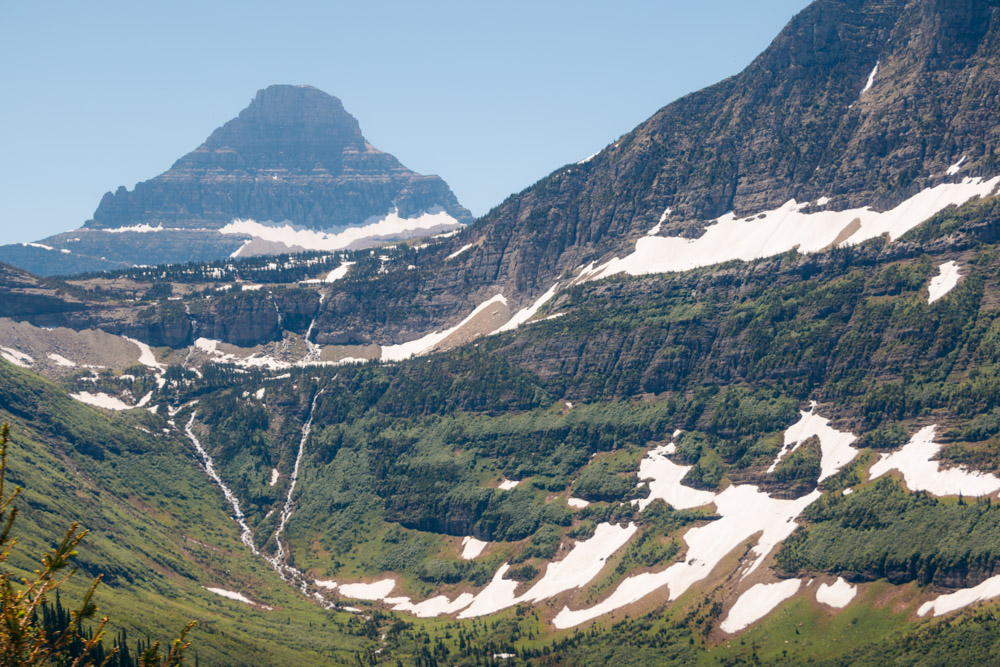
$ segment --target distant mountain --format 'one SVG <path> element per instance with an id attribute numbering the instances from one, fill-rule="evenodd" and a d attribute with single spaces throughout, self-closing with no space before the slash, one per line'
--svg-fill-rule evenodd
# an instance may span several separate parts
<path id="1" fill-rule="evenodd" d="M 365 140 L 357 120 L 345 110 L 340 100 L 310 86 L 275 85 L 262 90 L 238 116 L 213 132 L 201 146 L 178 160 L 168 171 L 129 190 L 123 186 L 103 197 L 92 218 L 80 229 L 52 237 L 34 245 L 13 245 L 0 248 L 0 259 L 40 274 L 69 273 L 134 265 L 213 260 L 236 254 L 243 256 L 293 250 L 355 248 L 383 241 L 451 230 L 473 219 L 440 177 L 420 175 L 406 168 L 392 155 L 379 151 Z"/>

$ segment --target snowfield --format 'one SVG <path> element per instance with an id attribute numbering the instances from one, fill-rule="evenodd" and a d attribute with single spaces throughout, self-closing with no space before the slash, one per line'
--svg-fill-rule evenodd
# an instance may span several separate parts
<path id="1" fill-rule="evenodd" d="M 235 235 L 247 235 L 263 241 L 284 244 L 288 249 L 296 248 L 331 251 L 345 249 L 359 243 L 412 235 L 437 229 L 461 227 L 461 223 L 442 209 L 436 208 L 413 218 L 401 218 L 395 208 L 381 217 L 372 216 L 358 226 L 348 228 L 338 233 L 329 233 L 305 229 L 298 229 L 291 224 L 271 225 L 247 219 L 236 219 L 219 230 L 220 234 Z M 241 257 L 248 244 L 233 253 L 232 257 Z"/>
<path id="2" fill-rule="evenodd" d="M 939 274 L 932 279 L 929 286 L 929 290 L 928 303 L 933 303 L 947 294 L 957 286 L 960 277 L 959 270 L 959 265 L 954 261 L 949 261 L 939 266 Z"/>
<path id="3" fill-rule="evenodd" d="M 683 271 L 734 260 L 748 261 L 776 255 L 796 249 L 801 253 L 817 252 L 836 245 L 854 245 L 885 234 L 893 241 L 948 206 L 963 204 L 976 197 L 987 197 L 1000 183 L 1000 176 L 992 179 L 966 178 L 959 183 L 944 183 L 921 191 L 889 211 L 879 212 L 867 207 L 840 211 L 802 212 L 809 204 L 791 200 L 780 207 L 740 219 L 730 213 L 715 219 L 700 238 L 645 236 L 637 240 L 634 253 L 622 258 L 615 258 L 595 269 L 586 279 L 596 280 L 623 273 L 634 276 L 658 273 Z"/>
<path id="4" fill-rule="evenodd" d="M 890 454 L 882 454 L 879 460 L 870 468 L 870 479 L 875 479 L 895 470 L 901 472 L 907 487 L 912 491 L 926 491 L 937 496 L 952 496 L 961 494 L 971 497 L 987 495 L 1000 490 L 1000 479 L 991 474 L 971 471 L 962 466 L 942 470 L 940 463 L 932 460 L 940 451 L 941 445 L 934 443 L 936 425 L 932 425 L 919 430 L 903 448 Z"/>
<path id="5" fill-rule="evenodd" d="M 744 629 L 754 622 L 764 617 L 780 604 L 794 595 L 801 585 L 801 581 L 796 578 L 775 583 L 755 585 L 742 594 L 731 609 L 727 617 L 720 625 L 720 629 L 727 633 L 732 634 Z"/>

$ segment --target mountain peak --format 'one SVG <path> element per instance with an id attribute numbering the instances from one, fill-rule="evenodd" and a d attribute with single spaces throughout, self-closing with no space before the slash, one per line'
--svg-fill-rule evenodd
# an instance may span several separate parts
<path id="1" fill-rule="evenodd" d="M 332 149 L 354 148 L 363 149 L 365 142 L 357 120 L 345 109 L 340 99 L 311 86 L 298 85 L 272 85 L 259 91 L 248 106 L 235 118 L 213 132 L 204 145 L 209 147 L 222 145 L 239 146 L 255 140 L 265 140 L 274 145 L 307 143 L 318 146 L 325 145 Z"/>
<path id="2" fill-rule="evenodd" d="M 203 144 L 177 160 L 168 172 L 138 184 L 132 192 L 122 188 L 105 195 L 86 228 L 101 229 L 144 226 L 180 229 L 219 229 L 237 218 L 287 223 L 313 230 L 340 230 L 395 211 L 404 218 L 416 217 L 427 211 L 443 209 L 457 221 L 471 221 L 471 217 L 440 178 L 412 173 L 390 154 L 379 151 L 366 142 L 356 118 L 349 113 L 338 98 L 308 85 L 273 85 L 258 91 L 248 106 L 234 118 L 214 131 Z"/>

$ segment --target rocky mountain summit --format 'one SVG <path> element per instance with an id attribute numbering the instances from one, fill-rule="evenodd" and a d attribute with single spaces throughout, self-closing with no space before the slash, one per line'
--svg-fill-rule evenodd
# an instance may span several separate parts
<path id="1" fill-rule="evenodd" d="M 345 110 L 340 100 L 310 86 L 275 85 L 259 91 L 248 107 L 235 118 L 213 132 L 203 144 L 175 162 L 168 171 L 129 190 L 122 187 L 106 194 L 85 229 L 108 229 L 142 225 L 187 229 L 220 228 L 237 218 L 290 223 L 310 230 L 329 231 L 354 226 L 373 216 L 380 217 L 395 208 L 403 218 L 413 218 L 438 206 L 459 221 L 470 222 L 470 213 L 460 205 L 444 181 L 436 176 L 423 176 L 406 169 L 394 156 L 380 151 L 364 140 L 358 121 Z"/>
<path id="2" fill-rule="evenodd" d="M 358 121 L 345 110 L 340 100 L 310 86 L 274 85 L 260 91 L 240 115 L 213 132 L 203 144 L 177 161 L 168 171 L 129 190 L 122 186 L 103 197 L 92 218 L 80 229 L 50 237 L 37 244 L 0 247 L 0 260 L 46 275 L 191 261 L 211 261 L 238 253 L 243 256 L 293 250 L 355 248 L 396 239 L 449 231 L 473 219 L 440 177 L 417 174 L 364 140 Z"/>
<path id="3" fill-rule="evenodd" d="M 800 12 L 743 72 L 673 102 L 589 160 L 565 166 L 500 205 L 453 243 L 456 249 L 473 241 L 482 245 L 462 259 L 466 279 L 475 285 L 501 286 L 506 294 L 542 294 L 562 273 L 626 250 L 655 226 L 660 236 L 699 237 L 715 219 L 731 211 L 741 217 L 769 211 L 792 199 L 801 202 L 824 201 L 814 209 L 838 210 L 867 206 L 884 211 L 935 183 L 972 176 L 995 176 L 1000 170 L 1000 137 L 995 114 L 1000 86 L 1000 2 L 967 0 L 819 0 Z"/>

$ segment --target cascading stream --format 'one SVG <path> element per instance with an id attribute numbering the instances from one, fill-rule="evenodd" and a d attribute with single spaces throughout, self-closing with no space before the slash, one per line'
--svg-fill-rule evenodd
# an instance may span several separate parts
<path id="1" fill-rule="evenodd" d="M 216 470 L 213 459 L 204 448 L 192 429 L 197 412 L 193 412 L 185 427 L 185 433 L 196 449 L 201 458 L 203 467 L 211 479 L 221 490 L 232 509 L 233 517 L 239 528 L 241 542 L 249 548 L 253 554 L 261 558 L 271 566 L 283 581 L 297 587 L 305 595 L 310 596 L 325 608 L 330 609 L 336 606 L 315 589 L 310 594 L 311 580 L 303 572 L 285 563 L 286 553 L 280 538 L 293 511 L 293 494 L 297 483 L 299 470 L 306 442 L 310 436 L 317 399 L 325 390 L 320 390 L 313 398 L 308 419 L 304 425 L 287 495 L 281 512 L 279 524 L 274 534 L 277 552 L 275 556 L 271 557 L 256 548 L 252 530 L 248 525 L 238 499 L 228 486 L 224 483 Z"/>
<path id="2" fill-rule="evenodd" d="M 314 361 L 319 359 L 322 348 L 311 341 L 311 336 L 325 296 L 322 292 L 319 292 L 319 307 L 317 310 L 317 315 L 313 317 L 307 330 L 304 336 L 304 341 L 308 349 L 304 361 Z"/>
<path id="3" fill-rule="evenodd" d="M 193 432 L 192 427 L 198 411 L 194 411 L 185 427 L 185 432 L 201 457 L 203 466 L 209 476 L 219 487 L 232 508 L 235 521 L 240 529 L 240 540 L 256 555 L 261 555 L 254 543 L 252 530 L 247 524 L 238 499 L 232 491 L 222 481 L 215 468 L 213 460 L 201 444 L 198 438 Z"/>
<path id="4" fill-rule="evenodd" d="M 277 551 L 276 560 L 283 564 L 286 557 L 285 550 L 281 540 L 282 535 L 293 510 L 293 495 L 297 484 L 300 467 L 306 444 L 311 431 L 314 413 L 318 398 L 323 394 L 325 390 L 320 390 L 313 398 L 308 418 L 302 429 L 302 433 L 297 454 L 290 479 L 288 491 L 280 516 L 279 523 L 274 535 Z"/>

